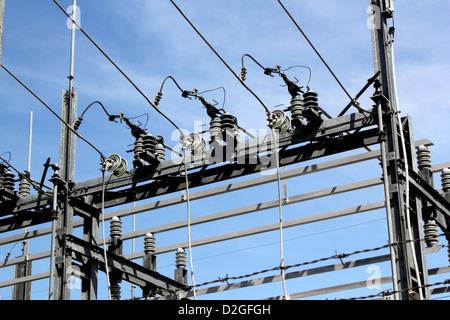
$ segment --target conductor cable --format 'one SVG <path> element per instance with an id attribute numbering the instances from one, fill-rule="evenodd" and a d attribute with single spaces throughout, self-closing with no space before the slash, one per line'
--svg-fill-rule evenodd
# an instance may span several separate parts
<path id="1" fill-rule="evenodd" d="M 71 131 L 77 136 L 84 141 L 96 151 L 99 153 L 102 161 L 103 162 L 106 158 L 99 149 L 98 149 L 91 143 L 86 139 L 79 134 L 76 130 L 65 121 L 53 110 L 41 99 L 29 88 L 21 81 L 8 69 L 2 64 L 2 68 L 9 74 L 19 83 L 29 92 L 54 115 Z"/>
<path id="2" fill-rule="evenodd" d="M 284 300 L 288 299 L 288 296 L 286 287 L 285 270 L 284 260 L 283 237 L 283 225 L 282 204 L 281 185 L 280 170 L 279 157 L 277 144 L 276 140 L 276 136 L 273 128 L 271 128 L 272 141 L 273 153 L 275 157 L 276 168 L 277 180 L 278 194 L 279 216 L 279 220 L 280 242 L 280 265 L 282 281 L 283 288 L 284 294 Z"/>
<path id="3" fill-rule="evenodd" d="M 158 108 L 127 75 L 105 52 L 85 31 L 64 9 L 56 0 L 52 0 L 59 8 L 76 26 L 88 39 L 103 55 L 128 81 L 138 92 L 155 110 L 175 127 L 180 133 L 183 138 L 184 135 L 181 129 L 168 117 L 162 112 Z"/>
<path id="4" fill-rule="evenodd" d="M 103 164 L 101 169 L 102 173 L 102 203 L 101 207 L 102 227 L 103 247 L 103 251 L 105 263 L 105 268 L 107 281 L 108 293 L 108 297 L 110 301 L 111 299 L 111 288 L 109 274 L 109 270 L 107 254 L 106 246 L 105 227 L 105 214 L 104 210 L 105 196 L 105 164 Z"/>
<path id="5" fill-rule="evenodd" d="M 183 147 L 183 157 L 184 169 L 186 189 L 187 216 L 187 220 L 188 242 L 188 247 L 189 257 L 190 271 L 192 287 L 193 292 L 194 300 L 196 300 L 196 293 L 195 284 L 194 271 L 192 253 L 191 232 L 191 228 L 190 205 L 189 182 L 188 178 L 186 158 L 186 149 L 187 148 Z"/>
<path id="6" fill-rule="evenodd" d="M 289 17 L 306 40 L 326 67 L 342 89 L 349 98 L 351 101 L 353 106 L 355 106 L 361 113 L 361 108 L 354 103 L 354 99 L 353 98 L 348 92 L 332 70 L 310 40 L 286 8 L 280 0 L 277 0 L 280 5 L 284 10 Z"/>
<path id="7" fill-rule="evenodd" d="M 272 114 L 262 101 L 245 83 L 241 78 L 240 76 L 236 74 L 233 70 L 218 53 L 212 46 L 199 31 L 192 23 L 183 12 L 175 3 L 173 0 L 170 0 L 171 2 L 178 11 L 194 30 L 208 46 L 222 62 L 228 69 L 244 87 L 246 89 L 254 96 L 263 107 L 269 117 Z"/>

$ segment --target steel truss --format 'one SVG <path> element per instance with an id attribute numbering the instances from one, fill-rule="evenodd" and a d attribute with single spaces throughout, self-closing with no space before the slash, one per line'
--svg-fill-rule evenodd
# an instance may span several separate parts
<path id="1" fill-rule="evenodd" d="M 380 153 L 370 152 L 365 155 L 368 159 L 377 157 L 381 161 L 383 173 L 382 179 L 376 179 L 345 187 L 349 190 L 383 183 L 385 192 L 385 201 L 313 217 L 285 222 L 287 227 L 378 208 L 386 207 L 390 242 L 390 259 L 392 267 L 392 277 L 382 280 L 394 283 L 395 298 L 404 300 L 430 297 L 425 245 L 423 241 L 412 241 L 425 238 L 423 224 L 433 220 L 444 232 L 448 232 L 448 222 L 450 218 L 450 202 L 432 186 L 432 168 L 418 168 L 414 160 L 416 147 L 410 117 L 404 117 L 399 124 L 393 106 L 388 62 L 390 57 L 386 51 L 387 20 L 390 16 L 385 13 L 380 28 L 373 30 L 375 65 L 374 108 L 293 128 L 277 137 L 277 153 L 272 152 L 274 142 L 271 135 L 241 141 L 237 144 L 215 145 L 213 154 L 208 150 L 200 155 L 187 157 L 189 189 L 191 189 L 254 174 L 274 167 L 274 155 L 278 153 L 280 166 L 287 166 L 318 158 L 375 145 L 381 145 Z M 74 138 L 67 128 L 62 127 L 61 177 L 56 172 L 50 180 L 54 185 L 55 190 L 22 197 L 4 187 L 0 188 L 0 233 L 50 222 L 56 223 L 55 286 L 55 299 L 70 299 L 70 276 L 75 272 L 82 280 L 82 299 L 97 299 L 97 272 L 110 270 L 110 280 L 114 283 L 124 280 L 141 287 L 149 298 L 159 293 L 162 297 L 179 298 L 191 295 L 182 266 L 174 281 L 153 270 L 153 260 L 156 254 L 173 250 L 186 244 L 179 244 L 125 257 L 121 255 L 120 242 L 112 237 L 107 239 L 108 251 L 104 256 L 98 232 L 101 210 L 186 190 L 183 162 L 180 158 L 159 162 L 149 154 L 141 154 L 142 159 L 148 159 L 151 164 L 133 168 L 121 176 L 111 175 L 82 182 L 75 182 L 68 162 L 73 161 L 70 145 Z M 266 226 L 227 235 L 198 240 L 194 246 L 272 230 L 277 226 Z M 242 209 L 237 212 L 224 212 L 194 220 L 193 224 L 276 206 L 275 202 Z M 63 99 L 63 114 L 69 124 L 77 117 L 67 114 L 68 105 L 76 103 L 76 93 L 70 93 L 75 100 Z M 162 207 L 159 203 L 129 210 L 125 209 L 124 215 Z M 305 200 L 307 194 L 285 199 L 287 204 Z M 54 275 L 46 273 L 42 275 L 26 276 L 21 281 L 29 281 Z M 83 227 L 83 240 L 73 236 L 74 227 Z M 130 260 L 144 256 L 147 266 L 142 266 Z M 381 1 L 372 0 L 368 3 L 384 12 Z M 36 234 L 24 235 L 27 239 L 47 233 L 51 230 L 38 230 Z M 160 227 L 167 230 L 184 226 L 184 222 Z M 144 234 L 145 230 L 123 236 L 123 240 Z M 53 252 L 45 252 L 33 258 L 53 257 Z M 270 176 L 259 178 L 258 183 L 274 181 Z M 208 196 L 207 192 L 192 195 L 197 199 Z M 113 215 L 117 216 L 120 212 L 108 214 L 108 220 Z M 172 203 L 185 201 L 177 197 Z M 81 217 L 80 221 L 75 222 L 73 216 Z M 2 243 L 17 239 L 17 235 Z M 13 259 L 7 265 L 19 263 Z M 7 285 L 21 283 L 14 280 Z M 361 266 L 369 261 L 358 261 Z M 249 285 L 241 283 L 234 287 Z M 320 198 L 320 193 L 311 196 Z M 298 293 L 298 297 L 309 295 Z"/>

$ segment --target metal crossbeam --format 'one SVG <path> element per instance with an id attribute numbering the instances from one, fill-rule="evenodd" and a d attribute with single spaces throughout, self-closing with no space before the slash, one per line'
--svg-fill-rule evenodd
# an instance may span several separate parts
<path id="1" fill-rule="evenodd" d="M 66 235 L 67 244 L 67 248 L 73 259 L 82 262 L 83 258 L 82 257 L 95 260 L 99 263 L 99 269 L 105 271 L 106 263 L 111 270 L 121 274 L 122 279 L 139 286 L 143 288 L 153 286 L 166 290 L 166 292 L 177 291 L 190 291 L 185 285 L 164 276 L 154 271 L 148 269 L 112 252 L 106 252 L 107 260 L 105 263 L 103 248 L 99 247 L 70 235 Z"/>

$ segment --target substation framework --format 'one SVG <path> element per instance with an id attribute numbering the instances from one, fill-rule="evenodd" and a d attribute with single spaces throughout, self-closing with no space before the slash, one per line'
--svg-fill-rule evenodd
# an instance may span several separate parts
<path id="1" fill-rule="evenodd" d="M 428 147 L 434 143 L 428 140 L 414 141 L 411 119 L 407 117 L 400 118 L 395 107 L 387 39 L 388 35 L 387 22 L 392 13 L 384 7 L 384 1 L 369 1 L 381 14 L 380 27 L 373 30 L 375 74 L 362 89 L 361 94 L 373 86 L 373 106 L 363 109 L 353 100 L 338 117 L 325 119 L 311 92 L 292 96 L 292 105 L 282 112 L 288 117 L 289 129 L 284 132 L 244 140 L 236 139 L 236 128 L 219 128 L 207 147 L 191 148 L 192 154 L 170 160 L 142 147 L 136 151 L 132 169 L 120 163 L 120 157 L 115 159 L 114 172 L 92 180 L 75 182 L 72 162 L 75 156 L 75 133 L 65 125 L 61 125 L 61 155 L 58 168 L 47 163 L 46 169 L 54 169 L 50 180 L 54 190 L 32 194 L 14 190 L 14 179 L 4 169 L 0 189 L 0 232 L 6 234 L 11 231 L 48 223 L 53 226 L 4 237 L 0 241 L 0 245 L 35 239 L 48 234 L 55 235 L 50 250 L 7 260 L 0 268 L 16 265 L 15 278 L 0 283 L 0 287 L 14 286 L 14 299 L 30 299 L 30 282 L 50 278 L 50 298 L 58 300 L 70 299 L 70 279 L 74 274 L 81 279 L 82 300 L 97 299 L 99 271 L 107 273 L 111 298 L 120 300 L 120 282 L 128 282 L 142 288 L 143 297 L 149 299 L 191 299 L 194 293 L 189 283 L 184 249 L 278 230 L 280 224 L 271 224 L 182 243 L 157 248 L 152 235 L 228 218 L 277 207 L 280 201 L 274 200 L 167 224 L 141 229 L 122 235 L 120 218 L 136 214 L 245 189 L 277 181 L 277 175 L 253 176 L 268 168 L 280 168 L 357 149 L 366 150 L 358 154 L 281 172 L 279 178 L 283 180 L 366 161 L 378 161 L 381 167 L 381 177 L 283 198 L 283 206 L 346 192 L 382 185 L 385 200 L 282 222 L 283 229 L 384 208 L 386 212 L 390 254 L 377 256 L 338 264 L 289 272 L 283 275 L 287 280 L 346 269 L 386 261 L 391 263 L 392 275 L 378 280 L 382 283 L 392 282 L 394 291 L 385 297 L 402 300 L 429 299 L 432 294 L 446 292 L 447 287 L 430 288 L 429 276 L 450 271 L 448 266 L 431 270 L 427 268 L 426 254 L 438 251 L 438 228 L 447 236 L 450 216 L 450 163 L 431 165 Z M 195 296 L 281 281 L 280 275 L 218 285 L 213 281 L 204 288 L 195 288 Z M 273 297 L 267 299 L 296 299 L 366 286 L 366 281 L 343 285 Z M 62 117 L 69 125 L 76 122 L 76 90 L 63 91 Z M 157 272 L 156 256 L 168 252 L 175 252 L 176 268 L 173 279 Z M 145 238 L 145 251 L 122 255 L 123 242 L 137 238 Z M 38 274 L 31 274 L 32 261 L 51 257 L 51 271 Z M 109 213 L 104 210 L 169 194 L 173 197 Z M 99 225 L 101 221 L 111 221 L 111 233 L 109 238 L 100 238 Z M 442 191 L 434 188 L 433 173 L 442 171 Z M 187 188 L 195 191 L 182 197 L 177 194 Z M 73 235 L 76 228 L 82 228 L 82 239 Z M 351 107 L 357 107 L 358 112 L 345 114 Z M 367 151 L 368 147 L 380 145 L 379 150 Z M 196 191 L 201 186 L 212 186 L 208 190 Z M 229 184 L 218 186 L 213 185 L 228 180 Z M 232 182 L 235 177 L 249 179 Z M 306 102 L 312 95 L 313 104 Z M 143 264 L 135 263 L 140 258 Z"/>

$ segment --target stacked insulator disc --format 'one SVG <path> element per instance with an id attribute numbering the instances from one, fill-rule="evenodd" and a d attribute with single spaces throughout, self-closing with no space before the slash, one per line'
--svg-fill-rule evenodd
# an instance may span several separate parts
<path id="1" fill-rule="evenodd" d="M 148 152 L 154 155 L 156 150 L 157 139 L 153 136 L 151 134 L 147 134 L 143 136 L 142 139 L 143 145 L 142 143 L 143 150 Z"/>
<path id="2" fill-rule="evenodd" d="M 442 170 L 441 177 L 442 188 L 444 192 L 450 192 L 450 168 L 445 168 Z"/>
<path id="3" fill-rule="evenodd" d="M 220 116 L 221 129 L 224 130 L 233 130 L 236 128 L 237 122 L 236 117 L 233 116 L 233 115 L 226 113 Z"/>
<path id="4" fill-rule="evenodd" d="M 165 148 L 163 144 L 161 143 L 157 143 L 155 147 L 155 155 L 157 159 L 161 162 L 163 162 L 165 159 Z"/>
<path id="5" fill-rule="evenodd" d="M 418 168 L 420 169 L 431 168 L 431 159 L 430 152 L 426 146 L 424 145 L 420 145 L 417 149 L 416 154 L 417 152 L 417 156 Z"/>
<path id="6" fill-rule="evenodd" d="M 210 136 L 210 141 L 220 140 L 221 130 L 221 121 L 220 117 L 214 117 L 210 122 L 210 132 L 209 130 Z"/>
<path id="7" fill-rule="evenodd" d="M 106 161 L 105 168 L 108 171 L 113 173 L 114 175 L 119 176 L 123 175 L 127 170 L 128 164 L 126 160 L 119 155 L 117 154 L 113 154 L 108 157 Z"/>
<path id="8" fill-rule="evenodd" d="M 5 189 L 12 191 L 14 191 L 15 187 L 15 182 L 14 180 L 15 176 L 11 171 L 7 170 L 3 173 L 2 178 L 2 187 Z"/>
<path id="9" fill-rule="evenodd" d="M 275 110 L 271 113 L 273 118 L 269 120 L 269 126 L 273 129 L 278 130 L 280 134 L 285 133 L 290 128 L 291 122 L 290 118 L 281 110 Z"/>
<path id="10" fill-rule="evenodd" d="M 319 104 L 318 103 L 318 94 L 315 92 L 311 90 L 309 90 L 303 94 L 303 100 L 305 109 L 306 108 L 318 108 Z"/>
<path id="11" fill-rule="evenodd" d="M 30 195 L 31 185 L 29 181 L 25 179 L 22 179 L 19 183 L 19 195 L 23 197 Z"/>
<path id="12" fill-rule="evenodd" d="M 122 233 L 122 223 L 120 219 L 116 216 L 114 216 L 111 221 L 110 228 L 110 233 L 111 237 L 121 237 Z"/>
<path id="13" fill-rule="evenodd" d="M 304 103 L 303 99 L 301 95 L 296 95 L 291 101 L 291 106 L 290 108 L 292 121 L 292 125 L 296 127 L 300 127 L 303 123 L 303 117 Z"/>
<path id="14" fill-rule="evenodd" d="M 190 133 L 186 138 L 184 142 L 186 148 L 191 154 L 196 155 L 200 154 L 204 152 L 206 148 L 206 142 L 203 137 L 199 136 L 201 135 L 197 133 Z"/>

